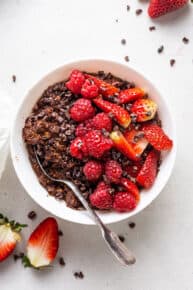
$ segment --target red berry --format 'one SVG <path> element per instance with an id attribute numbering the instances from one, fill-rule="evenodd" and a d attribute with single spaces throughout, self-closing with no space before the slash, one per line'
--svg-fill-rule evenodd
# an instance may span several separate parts
<path id="1" fill-rule="evenodd" d="M 92 119 L 88 119 L 90 120 L 87 120 L 83 123 L 81 123 L 76 127 L 75 134 L 78 138 L 79 137 L 83 136 L 87 133 L 93 128 Z"/>
<path id="2" fill-rule="evenodd" d="M 102 157 L 102 155 L 111 149 L 113 145 L 113 142 L 108 138 L 104 136 L 101 132 L 96 130 L 92 130 L 85 135 L 85 140 L 88 151 L 88 154 L 93 157 L 98 158 Z"/>
<path id="3" fill-rule="evenodd" d="M 123 186 L 124 186 L 125 190 L 128 190 L 126 191 L 130 193 L 135 197 L 137 204 L 140 200 L 140 196 L 138 187 L 133 182 L 126 178 L 121 178 L 120 184 Z"/>
<path id="4" fill-rule="evenodd" d="M 110 160 L 106 162 L 105 167 L 105 174 L 109 181 L 113 183 L 119 183 L 122 173 L 122 169 L 119 163 L 118 162 L 113 160 Z"/>
<path id="5" fill-rule="evenodd" d="M 90 79 L 86 79 L 86 80 L 83 85 L 81 91 L 81 95 L 85 98 L 91 99 L 97 97 L 99 93 L 98 87 L 97 86 L 94 82 L 94 81 Z"/>
<path id="6" fill-rule="evenodd" d="M 81 89 L 85 81 L 85 77 L 82 72 L 81 72 L 78 70 L 73 70 L 70 76 L 70 80 L 67 82 L 66 83 L 66 87 L 73 92 L 73 93 L 78 94 L 81 92 Z"/>
<path id="7" fill-rule="evenodd" d="M 104 113 L 98 113 L 93 119 L 93 127 L 98 130 L 100 130 L 104 129 L 109 132 L 113 131 L 112 130 L 112 121 L 110 117 L 109 118 L 108 114 Z"/>
<path id="8" fill-rule="evenodd" d="M 178 9 L 184 6 L 184 5 L 188 3 L 188 0 L 151 0 L 149 5 L 148 12 L 149 16 L 152 18 L 156 18 L 160 16 Z"/>
<path id="9" fill-rule="evenodd" d="M 86 163 L 83 169 L 83 171 L 87 179 L 87 180 L 91 181 L 95 181 L 98 180 L 102 173 L 102 166 L 100 162 L 96 161 L 90 161 Z"/>
<path id="10" fill-rule="evenodd" d="M 70 148 L 70 152 L 71 156 L 77 158 L 77 159 L 81 159 L 86 156 L 87 156 L 87 149 L 86 144 L 84 138 L 80 137 L 78 137 L 74 139 L 71 143 Z"/>
<path id="11" fill-rule="evenodd" d="M 74 102 L 74 103 L 70 110 L 70 115 L 72 119 L 78 122 L 80 122 L 84 121 L 93 117 L 95 113 L 95 110 L 91 103 L 91 101 L 86 99 L 81 98 Z"/>
<path id="12" fill-rule="evenodd" d="M 157 111 L 157 105 L 153 100 L 147 99 L 139 99 L 135 101 L 132 106 L 131 109 L 132 114 L 136 117 L 136 121 L 139 122 L 144 122 L 153 119 Z"/>
<path id="13" fill-rule="evenodd" d="M 137 204 L 135 197 L 130 193 L 128 192 L 117 192 L 115 195 L 114 201 L 113 203 L 113 207 L 116 211 L 121 212 L 127 212 L 132 210 L 136 208 Z"/>
<path id="14" fill-rule="evenodd" d="M 111 194 L 110 195 L 111 188 L 103 182 L 100 182 L 95 190 L 90 196 L 90 201 L 91 205 L 99 209 L 111 209 L 112 207 L 113 202 L 113 198 Z"/>

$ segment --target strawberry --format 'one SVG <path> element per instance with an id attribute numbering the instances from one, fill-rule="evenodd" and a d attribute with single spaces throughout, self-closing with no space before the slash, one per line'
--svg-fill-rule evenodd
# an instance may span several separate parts
<path id="1" fill-rule="evenodd" d="M 153 100 L 147 99 L 140 99 L 136 101 L 135 101 L 131 108 L 131 112 L 132 112 L 135 117 L 136 115 L 136 121 L 139 122 L 144 122 L 153 119 L 156 113 L 157 109 L 157 105 Z"/>
<path id="2" fill-rule="evenodd" d="M 147 156 L 145 161 L 136 179 L 139 184 L 144 187 L 148 189 L 149 188 L 152 186 L 155 180 L 157 173 L 158 154 L 156 151 L 152 150 Z"/>
<path id="3" fill-rule="evenodd" d="M 54 259 L 57 253 L 59 244 L 58 227 L 57 221 L 53 218 L 49 217 L 39 224 L 37 228 L 33 231 L 28 241 L 27 248 L 27 254 L 23 259 L 23 263 L 25 267 L 32 267 L 38 269 L 48 266 Z"/>
<path id="4" fill-rule="evenodd" d="M 142 129 L 145 135 L 145 137 L 154 148 L 159 151 L 164 150 L 169 150 L 171 149 L 173 145 L 173 141 L 166 135 L 162 128 L 157 125 L 153 124 L 149 124 L 151 125 L 145 125 Z"/>
<path id="5" fill-rule="evenodd" d="M 134 87 L 136 88 L 131 88 L 124 90 L 119 93 L 118 99 L 120 104 L 123 104 L 128 103 L 132 101 L 136 101 L 135 100 L 143 98 L 145 95 L 145 91 L 143 89 L 139 88 Z"/>
<path id="6" fill-rule="evenodd" d="M 136 154 L 139 156 L 143 153 L 146 148 L 148 144 L 148 142 L 144 137 L 144 133 L 139 131 L 137 131 L 133 129 L 133 130 L 125 132 L 124 135 L 124 136 L 129 144 L 132 146 Z"/>
<path id="7" fill-rule="evenodd" d="M 111 209 L 112 207 L 113 202 L 113 198 L 110 192 L 111 192 L 111 190 L 110 186 L 104 183 L 105 182 L 100 182 L 95 190 L 90 196 L 90 202 L 92 205 L 93 206 L 100 209 Z"/>
<path id="8" fill-rule="evenodd" d="M 136 208 L 137 204 L 135 197 L 129 192 L 116 192 L 115 195 L 113 205 L 114 210 L 118 211 L 119 212 L 128 212 Z"/>
<path id="9" fill-rule="evenodd" d="M 119 92 L 119 89 L 114 86 L 113 85 L 102 80 L 98 78 L 91 75 L 85 74 L 85 77 L 93 80 L 94 82 L 97 86 L 99 90 L 99 94 L 100 93 L 105 97 L 107 98 L 114 95 L 115 94 Z"/>
<path id="10" fill-rule="evenodd" d="M 114 147 L 116 147 L 116 149 L 122 153 L 127 157 L 130 159 L 134 160 L 138 160 L 139 158 L 139 157 L 134 150 L 132 146 L 128 143 L 126 139 L 120 131 L 113 131 L 112 133 L 111 131 L 110 137 L 112 140 L 114 144 Z"/>
<path id="11" fill-rule="evenodd" d="M 0 262 L 2 262 L 4 260 L 12 253 L 16 246 L 17 242 L 18 242 L 22 239 L 21 238 L 20 234 L 19 234 L 23 227 L 26 227 L 27 225 L 16 223 L 18 222 L 13 221 L 9 221 L 7 217 L 4 217 L 1 213 L 0 215 Z"/>
<path id="12" fill-rule="evenodd" d="M 97 98 L 93 100 L 93 101 L 97 107 L 98 107 L 103 111 L 106 113 L 111 113 L 113 117 L 122 127 L 127 128 L 129 125 L 131 121 L 131 119 L 129 113 L 124 109 L 120 106 L 116 104 L 106 101 L 101 98 Z"/>
<path id="13" fill-rule="evenodd" d="M 162 15 L 164 15 L 168 13 L 178 9 L 182 7 L 188 3 L 188 0 L 151 0 L 149 5 L 148 12 L 148 13 L 151 18 L 156 18 Z"/>
<path id="14" fill-rule="evenodd" d="M 136 178 L 143 164 L 143 160 L 141 159 L 138 160 L 133 162 L 132 163 L 132 164 L 125 167 L 124 169 L 130 177 L 135 178 Z"/>
<path id="15" fill-rule="evenodd" d="M 129 179 L 125 178 L 121 178 L 120 184 L 129 192 L 135 197 L 137 204 L 140 200 L 140 196 L 138 187 L 131 181 Z"/>

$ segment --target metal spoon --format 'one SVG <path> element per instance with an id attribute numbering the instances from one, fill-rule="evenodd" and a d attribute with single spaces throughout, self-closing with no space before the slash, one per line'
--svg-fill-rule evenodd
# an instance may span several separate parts
<path id="1" fill-rule="evenodd" d="M 86 200 L 82 195 L 78 188 L 70 181 L 66 180 L 56 179 L 52 177 L 46 172 L 41 163 L 35 148 L 34 146 L 34 151 L 36 159 L 41 170 L 44 174 L 48 178 L 53 181 L 63 183 L 69 187 L 74 193 L 76 197 L 77 197 L 84 207 L 88 212 L 93 220 L 99 227 L 101 231 L 103 238 L 111 251 L 113 254 L 121 264 L 126 265 L 134 264 L 136 260 L 134 256 L 131 251 L 127 249 L 123 243 L 122 243 L 117 235 L 117 234 L 112 231 L 105 225 L 103 223 L 95 211 L 91 208 Z"/>

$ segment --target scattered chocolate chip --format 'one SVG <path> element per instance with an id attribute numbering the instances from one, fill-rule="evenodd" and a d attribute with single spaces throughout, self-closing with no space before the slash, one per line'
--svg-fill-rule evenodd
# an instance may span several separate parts
<path id="1" fill-rule="evenodd" d="M 126 56 L 124 58 L 126 62 L 129 62 L 129 58 L 130 57 Z"/>
<path id="2" fill-rule="evenodd" d="M 141 9 L 137 9 L 136 12 L 137 17 L 138 15 L 142 14 L 143 10 Z"/>
<path id="3" fill-rule="evenodd" d="M 75 272 L 74 275 L 75 278 L 83 279 L 84 277 L 84 275 L 82 271 L 78 272 Z"/>
<path id="4" fill-rule="evenodd" d="M 127 11 L 130 11 L 130 6 L 128 4 L 126 7 Z"/>
<path id="5" fill-rule="evenodd" d="M 63 236 L 63 232 L 60 230 L 58 230 L 58 234 L 59 236 Z"/>
<path id="6" fill-rule="evenodd" d="M 21 259 L 24 257 L 24 253 L 22 252 L 18 253 L 20 254 L 15 254 L 13 255 L 14 261 L 18 261 L 16 260 Z"/>
<path id="7" fill-rule="evenodd" d="M 162 45 L 158 48 L 157 52 L 158 50 L 158 53 L 162 53 L 164 49 L 164 46 Z"/>
<path id="8" fill-rule="evenodd" d="M 129 224 L 128 224 L 130 228 L 133 228 L 131 229 L 135 228 L 136 224 L 133 222 L 129 222 Z"/>
<path id="9" fill-rule="evenodd" d="M 12 81 L 15 82 L 16 82 L 16 75 L 12 75 Z"/>
<path id="10" fill-rule="evenodd" d="M 118 19 L 114 20 L 117 22 L 115 23 L 118 23 Z"/>
<path id="11" fill-rule="evenodd" d="M 149 30 L 152 31 L 156 30 L 156 27 L 155 26 L 151 26 L 150 25 Z"/>
<path id="12" fill-rule="evenodd" d="M 176 62 L 175 59 L 171 59 L 170 62 L 170 66 L 173 67 Z"/>
<path id="13" fill-rule="evenodd" d="M 189 39 L 186 37 L 185 36 L 182 40 L 184 44 L 188 44 L 189 43 Z"/>
<path id="14" fill-rule="evenodd" d="M 65 262 L 63 258 L 64 257 L 60 257 L 59 259 L 59 263 L 61 266 L 65 266 L 66 263 Z"/>
<path id="15" fill-rule="evenodd" d="M 118 236 L 121 242 L 124 242 L 125 241 L 125 237 L 121 235 Z"/>
<path id="16" fill-rule="evenodd" d="M 126 44 L 126 40 L 124 39 L 122 39 L 121 42 L 122 45 L 125 45 Z"/>
<path id="17" fill-rule="evenodd" d="M 35 211 L 30 211 L 28 214 L 28 218 L 32 220 L 36 218 L 37 215 Z"/>

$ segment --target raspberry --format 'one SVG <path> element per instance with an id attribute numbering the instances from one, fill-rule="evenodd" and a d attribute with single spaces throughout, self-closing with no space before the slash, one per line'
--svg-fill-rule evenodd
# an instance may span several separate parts
<path id="1" fill-rule="evenodd" d="M 90 120 L 87 120 L 83 123 L 81 123 L 76 127 L 75 134 L 78 138 L 79 137 L 83 136 L 91 130 L 93 126 L 92 121 L 92 119 L 88 119 Z"/>
<path id="2" fill-rule="evenodd" d="M 91 101 L 86 99 L 81 98 L 74 102 L 74 103 L 70 110 L 70 115 L 72 119 L 78 122 L 80 122 L 84 121 L 93 117 L 95 113 L 95 110 L 91 103 Z"/>
<path id="3" fill-rule="evenodd" d="M 73 70 L 70 76 L 70 80 L 67 82 L 66 83 L 66 87 L 71 91 L 76 94 L 79 94 L 81 91 L 81 89 L 85 81 L 85 77 L 84 77 L 83 73 L 78 70 Z"/>
<path id="4" fill-rule="evenodd" d="M 101 132 L 96 130 L 92 130 L 85 135 L 85 139 L 86 145 L 88 149 L 88 154 L 93 157 L 98 158 L 102 157 L 102 155 L 111 149 L 113 145 L 113 142 L 108 138 L 104 136 Z"/>
<path id="5" fill-rule="evenodd" d="M 97 97 L 99 93 L 98 87 L 97 86 L 94 82 L 93 80 L 89 79 L 87 79 L 84 83 L 81 90 L 81 95 L 85 98 L 91 99 Z"/>
<path id="6" fill-rule="evenodd" d="M 120 165 L 117 161 L 111 160 L 110 160 L 106 162 L 105 167 L 105 174 L 108 180 L 113 183 L 119 183 L 122 173 L 122 169 Z"/>
<path id="7" fill-rule="evenodd" d="M 135 197 L 130 193 L 128 192 L 117 192 L 115 195 L 114 201 L 113 203 L 113 207 L 116 211 L 121 212 L 127 212 L 132 210 L 135 209 L 135 208 L 137 204 Z"/>
<path id="8" fill-rule="evenodd" d="M 100 162 L 96 161 L 90 161 L 86 163 L 83 169 L 83 171 L 87 179 L 87 180 L 91 181 L 95 181 L 98 180 L 102 173 L 102 166 Z"/>
<path id="9" fill-rule="evenodd" d="M 90 201 L 91 205 L 97 208 L 102 209 L 111 209 L 112 207 L 113 202 L 113 198 L 111 194 L 110 195 L 111 188 L 103 182 L 100 182 L 95 190 L 90 196 Z"/>
<path id="10" fill-rule="evenodd" d="M 109 132 L 113 131 L 112 130 L 112 121 L 110 117 L 105 113 L 98 113 L 93 119 L 93 127 L 98 130 L 100 130 L 104 129 Z"/>
<path id="11" fill-rule="evenodd" d="M 87 148 L 85 142 L 85 140 L 83 138 L 79 137 L 75 138 L 71 143 L 70 148 L 70 152 L 71 156 L 77 158 L 77 159 L 81 159 L 86 156 L 87 156 Z"/>

